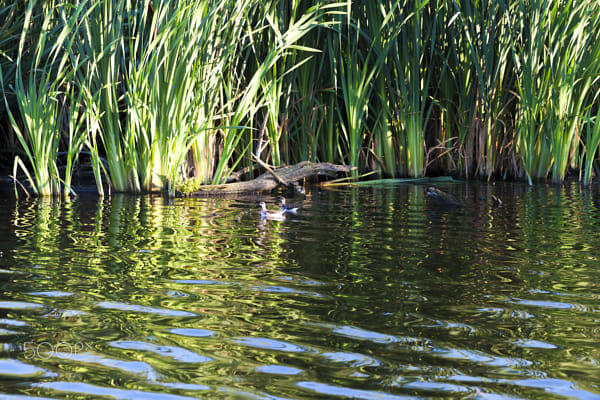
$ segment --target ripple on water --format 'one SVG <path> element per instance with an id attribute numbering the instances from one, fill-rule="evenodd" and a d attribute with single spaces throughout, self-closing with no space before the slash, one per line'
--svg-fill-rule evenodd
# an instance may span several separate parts
<path id="1" fill-rule="evenodd" d="M 0 319 L 0 324 L 5 325 L 20 327 L 30 326 L 31 324 L 25 321 L 18 320 L 5 318 L 1 318 L 3 319 Z"/>
<path id="2" fill-rule="evenodd" d="M 570 398 L 584 399 L 589 400 L 600 400 L 600 395 L 584 390 L 578 388 L 578 385 L 571 381 L 562 379 L 550 378 L 528 378 L 530 379 L 510 380 L 501 379 L 497 381 L 500 383 L 522 387 L 538 389 L 543 391 L 549 393 Z"/>
<path id="3" fill-rule="evenodd" d="M 402 385 L 402 389 L 417 390 L 424 392 L 446 392 L 450 394 L 465 394 L 474 391 L 473 389 L 465 386 L 453 384 L 442 382 L 435 382 L 424 380 L 419 380 L 406 383 Z"/>
<path id="4" fill-rule="evenodd" d="M 166 388 L 171 388 L 183 390 L 196 391 L 204 391 L 212 389 L 210 386 L 192 383 L 172 382 L 155 382 L 155 384 L 162 386 Z"/>
<path id="5" fill-rule="evenodd" d="M 263 349 L 266 349 L 280 351 L 293 353 L 316 352 L 315 350 L 305 346 L 297 345 L 283 341 L 277 340 L 261 337 L 242 337 L 233 339 L 232 342 L 246 346 Z"/>
<path id="6" fill-rule="evenodd" d="M 133 341 L 124 340 L 118 341 L 110 342 L 110 346 L 117 348 L 129 350 L 146 351 L 151 352 L 163 357 L 170 358 L 176 361 L 187 363 L 201 363 L 213 361 L 212 358 L 200 355 L 194 352 L 176 346 L 158 345 L 151 343 L 139 341 Z"/>
<path id="7" fill-rule="evenodd" d="M 117 369 L 132 375 L 142 376 L 149 381 L 157 381 L 160 376 L 149 363 L 141 361 L 130 361 L 111 358 L 86 352 L 81 353 L 67 352 L 55 352 L 47 353 L 47 357 L 54 357 L 79 363 L 94 364 L 113 369 Z"/>
<path id="8" fill-rule="evenodd" d="M 70 318 L 83 316 L 88 314 L 86 312 L 78 310 L 70 310 L 66 309 L 68 310 L 58 310 L 54 313 L 54 317 L 59 318 L 69 319 Z"/>
<path id="9" fill-rule="evenodd" d="M 300 277 L 292 276 L 277 276 L 272 279 L 287 282 L 291 282 L 295 283 L 299 285 L 314 286 L 327 286 L 328 284 L 329 283 L 313 279 L 304 279 Z"/>
<path id="10" fill-rule="evenodd" d="M 353 339 L 362 340 L 382 344 L 399 343 L 411 345 L 417 345 L 425 342 L 424 340 L 415 338 L 385 334 L 352 326 L 331 324 L 327 323 L 310 323 L 309 326 L 323 327 L 329 329 L 331 332 L 341 336 Z"/>
<path id="11" fill-rule="evenodd" d="M 164 316 L 171 316 L 175 317 L 186 316 L 195 316 L 199 315 L 192 312 L 152 307 L 133 304 L 129 304 L 120 302 L 108 301 L 102 301 L 97 303 L 97 307 L 98 306 L 105 309 L 114 309 L 122 311 L 132 312 L 137 313 L 146 313 L 159 315 Z"/>
<path id="12" fill-rule="evenodd" d="M 0 360 L 0 381 L 10 382 L 2 390 L 53 397 L 178 400 L 190 398 L 325 398 L 348 399 L 459 398 L 598 398 L 598 315 L 600 294 L 595 263 L 600 259 L 598 224 L 586 227 L 587 213 L 600 215 L 596 200 L 567 213 L 555 207 L 542 210 L 543 229 L 539 229 L 537 212 L 531 202 L 515 208 L 508 199 L 504 208 L 492 208 L 465 195 L 465 209 L 440 211 L 426 204 L 421 188 L 412 186 L 394 191 L 323 191 L 307 195 L 305 208 L 293 219 L 261 226 L 255 201 L 179 199 L 164 202 L 157 196 L 124 198 L 118 204 L 113 196 L 89 207 L 79 201 L 27 214 L 20 213 L 0 236 L 15 236 L 14 249 L 0 249 L 0 276 L 6 277 L 0 302 L 0 332 L 8 358 Z M 34 359 L 25 359 L 24 342 L 41 343 L 54 339 L 53 348 Z M 88 352 L 59 353 L 74 341 L 89 343 Z M 15 400 L 27 398 L 23 396 L 0 397 Z M 579 223 L 577 234 L 569 226 Z"/>
<path id="13" fill-rule="evenodd" d="M 177 279 L 171 281 L 175 283 L 194 285 L 229 285 L 232 283 L 222 281 L 214 280 L 192 279 Z"/>
<path id="14" fill-rule="evenodd" d="M 420 326 L 428 328 L 434 328 L 443 329 L 447 330 L 451 334 L 455 333 L 459 331 L 463 331 L 468 334 L 475 334 L 479 330 L 467 324 L 458 322 L 454 322 L 445 320 L 433 320 L 425 318 L 421 318 L 425 321 Z"/>
<path id="15" fill-rule="evenodd" d="M 0 400 L 33 400 L 31 399 L 40 400 L 59 400 L 55 398 L 41 397 L 35 396 L 37 397 L 33 398 L 31 396 L 25 395 L 13 395 L 4 394 L 0 395 Z"/>
<path id="16" fill-rule="evenodd" d="M 112 388 L 78 382 L 46 382 L 44 383 L 38 383 L 33 385 L 34 387 L 56 391 L 95 396 L 104 396 L 117 399 L 130 400 L 144 399 L 153 400 L 186 400 L 195 399 L 195 397 L 182 396 L 149 391 L 133 390 Z"/>
<path id="17" fill-rule="evenodd" d="M 526 299 L 514 298 L 508 301 L 508 302 L 520 305 L 530 306 L 534 307 L 554 309 L 561 310 L 572 309 L 585 311 L 585 307 L 580 305 L 562 302 L 546 300 L 534 300 Z"/>
<path id="18" fill-rule="evenodd" d="M 479 350 L 453 348 L 447 347 L 437 347 L 431 350 L 431 354 L 441 358 L 448 359 L 467 361 L 475 364 L 502 369 L 502 373 L 511 372 L 526 376 L 533 374 L 526 369 L 533 365 L 531 361 L 520 358 L 510 358 L 492 355 Z"/>
<path id="19" fill-rule="evenodd" d="M 275 285 L 263 285 L 251 287 L 251 290 L 255 290 L 260 291 L 267 293 L 276 293 L 289 294 L 293 294 L 311 297 L 318 298 L 324 298 L 325 296 L 319 293 L 315 292 L 300 290 L 283 286 Z"/>
<path id="20" fill-rule="evenodd" d="M 194 328 L 173 328 L 168 331 L 177 335 L 193 337 L 211 337 L 216 335 L 216 332 L 210 330 Z"/>
<path id="21" fill-rule="evenodd" d="M 15 309 L 13 310 L 38 309 L 46 307 L 43 304 L 27 302 L 19 301 L 0 301 L 0 309 Z"/>
<path id="22" fill-rule="evenodd" d="M 325 352 L 320 355 L 326 358 L 331 362 L 347 364 L 347 366 L 354 367 L 379 366 L 382 365 L 380 361 L 370 356 L 358 353 L 344 352 Z"/>
<path id="23" fill-rule="evenodd" d="M 268 374 L 281 375 L 297 375 L 302 373 L 304 370 L 288 366 L 278 365 L 264 365 L 256 368 L 255 371 Z"/>
<path id="24" fill-rule="evenodd" d="M 557 349 L 558 346 L 545 342 L 537 340 L 529 339 L 516 339 L 509 342 L 517 346 L 525 348 L 540 349 Z"/>
<path id="25" fill-rule="evenodd" d="M 415 397 L 409 396 L 403 396 L 385 393 L 385 392 L 350 388 L 346 387 L 310 381 L 302 381 L 295 384 L 302 388 L 322 395 L 337 396 L 342 398 L 346 398 L 370 400 L 399 400 L 412 399 Z"/>
<path id="26" fill-rule="evenodd" d="M 56 297 L 67 297 L 75 295 L 73 294 L 75 293 L 55 290 L 57 291 L 47 291 L 29 292 L 28 294 L 35 296 Z"/>
<path id="27" fill-rule="evenodd" d="M 46 377 L 56 377 L 57 375 L 45 369 L 14 359 L 0 359 L 0 376 L 10 379 L 19 378 Z"/>
<path id="28" fill-rule="evenodd" d="M 0 268 L 0 273 L 3 274 L 18 274 L 22 272 L 10 270 L 6 269 Z"/>

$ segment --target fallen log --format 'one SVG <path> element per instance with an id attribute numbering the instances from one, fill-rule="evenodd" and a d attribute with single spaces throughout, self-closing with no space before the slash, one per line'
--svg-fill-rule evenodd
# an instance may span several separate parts
<path id="1" fill-rule="evenodd" d="M 195 197 L 256 192 L 268 191 L 276 188 L 281 185 L 293 187 L 296 182 L 309 177 L 320 176 L 335 176 L 338 172 L 347 173 L 351 171 L 353 167 L 344 165 L 339 165 L 328 163 L 313 163 L 308 161 L 304 161 L 297 164 L 283 167 L 268 171 L 254 179 L 247 181 L 227 183 L 216 185 L 204 185 L 189 193 L 182 195 Z"/>

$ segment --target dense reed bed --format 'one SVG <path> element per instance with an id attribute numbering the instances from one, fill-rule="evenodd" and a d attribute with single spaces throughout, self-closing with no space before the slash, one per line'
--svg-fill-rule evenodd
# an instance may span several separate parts
<path id="1" fill-rule="evenodd" d="M 307 160 L 356 165 L 358 174 L 374 171 L 389 177 L 447 174 L 469 177 L 562 181 L 573 171 L 587 184 L 595 174 L 600 129 L 597 124 L 600 62 L 600 3 L 542 0 L 421 1 L 397 0 L 346 2 L 326 1 L 212 0 L 150 1 L 118 0 L 22 1 L 0 3 L 0 81 L 4 106 L 0 116 L 1 145 L 10 158 L 14 177 L 27 180 L 39 195 L 70 194 L 73 172 L 81 168 L 85 154 L 101 195 L 105 189 L 137 193 L 160 190 L 174 195 L 177 185 L 191 179 L 201 184 L 225 182 L 233 171 L 245 169 L 252 177 L 255 157 L 277 166 Z"/>

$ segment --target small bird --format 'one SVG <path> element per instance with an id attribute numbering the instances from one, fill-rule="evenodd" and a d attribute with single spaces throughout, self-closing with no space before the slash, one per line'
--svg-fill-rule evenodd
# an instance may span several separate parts
<path id="1" fill-rule="evenodd" d="M 298 210 L 298 207 L 287 207 L 285 203 L 285 198 L 283 197 L 280 198 L 281 205 L 280 209 L 286 213 L 291 213 L 296 214 Z"/>
<path id="2" fill-rule="evenodd" d="M 286 210 L 267 210 L 265 202 L 260 202 L 259 204 L 261 208 L 261 219 L 284 220 L 285 216 Z"/>

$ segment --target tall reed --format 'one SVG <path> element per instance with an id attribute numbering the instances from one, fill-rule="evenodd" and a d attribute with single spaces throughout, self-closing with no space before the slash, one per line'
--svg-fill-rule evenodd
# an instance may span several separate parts
<path id="1" fill-rule="evenodd" d="M 352 11 L 353 2 L 347 2 L 346 13 L 343 27 L 346 37 L 340 36 L 337 50 L 333 57 L 338 57 L 337 62 L 339 69 L 341 92 L 343 100 L 342 107 L 338 108 L 339 117 L 342 122 L 341 127 L 347 147 L 347 161 L 351 166 L 359 167 L 359 159 L 363 148 L 366 120 L 368 116 L 368 107 L 372 89 L 371 82 L 377 71 L 370 62 L 373 55 L 369 50 L 364 50 L 359 48 L 362 33 L 360 19 L 354 19 Z"/>
<path id="2" fill-rule="evenodd" d="M 284 77 L 284 86 L 286 88 L 287 98 L 283 106 L 280 143 L 283 162 L 292 163 L 296 160 L 305 160 L 316 161 L 320 158 L 331 160 L 336 159 L 335 142 L 333 129 L 326 123 L 327 119 L 333 121 L 333 108 L 327 108 L 329 101 L 335 100 L 332 91 L 334 79 L 330 73 L 327 52 L 320 48 L 316 48 L 320 44 L 325 45 L 329 36 L 333 34 L 333 30 L 328 26 L 328 14 L 324 14 L 319 17 L 319 23 L 298 42 L 304 48 L 309 47 L 314 50 L 309 52 L 293 48 L 286 60 L 288 72 Z M 290 13 L 294 19 L 303 14 L 310 4 L 304 4 L 297 2 L 295 8 Z"/>
<path id="3" fill-rule="evenodd" d="M 92 119 L 97 127 L 91 133 L 95 135 L 88 141 L 94 161 L 96 179 L 100 179 L 99 170 L 99 157 L 102 152 L 106 153 L 107 167 L 107 174 L 111 188 L 115 191 L 126 191 L 130 189 L 139 192 L 141 188 L 131 178 L 133 166 L 131 160 L 134 153 L 130 142 L 127 137 L 121 135 L 125 130 L 121 118 L 124 86 L 123 77 L 123 66 L 126 51 L 124 26 L 127 15 L 132 14 L 133 10 L 126 0 L 98 1 L 84 21 L 75 50 L 80 54 L 85 54 L 90 61 L 83 66 L 85 76 L 89 76 L 87 106 L 94 115 Z"/>
<path id="4" fill-rule="evenodd" d="M 515 49 L 515 59 L 518 69 L 519 115 L 517 119 L 518 148 L 521 154 L 528 181 L 532 184 L 532 178 L 546 178 L 551 171 L 553 180 L 558 183 L 563 180 L 578 145 L 581 123 L 593 83 L 597 81 L 598 71 L 598 31 L 600 27 L 598 17 L 598 7 L 592 8 L 587 3 L 555 2 L 548 0 L 536 0 L 528 4 L 522 0 L 515 9 L 517 25 L 523 27 L 517 37 L 522 45 Z"/>
<path id="5" fill-rule="evenodd" d="M 585 181 L 590 180 L 596 161 L 596 125 L 600 64 L 600 7 L 597 3 L 553 0 L 410 1 L 406 0 L 309 2 L 185 0 L 177 2 L 139 2 L 132 0 L 111 0 L 45 3 L 29 0 L 0 7 L 0 43 L 1 85 L 11 127 L 16 133 L 23 152 L 15 158 L 14 169 L 28 173 L 38 193 L 68 192 L 80 151 L 89 150 L 99 193 L 103 193 L 106 182 L 112 191 L 139 193 L 160 190 L 174 194 L 178 183 L 194 177 L 202 184 L 224 182 L 235 169 L 253 166 L 253 155 L 276 165 L 306 160 L 353 164 L 362 172 L 375 170 L 386 176 L 423 176 L 435 165 L 436 172 L 466 176 L 526 178 L 528 182 L 548 178 L 560 183 L 571 168 L 579 168 Z M 67 161 L 59 168 L 58 155 Z"/>
<path id="6" fill-rule="evenodd" d="M 477 90 L 474 96 L 475 104 L 471 104 L 472 110 L 471 135 L 475 135 L 471 140 L 476 143 L 474 150 L 477 163 L 476 173 L 485 176 L 489 179 L 496 169 L 498 159 L 504 150 L 503 143 L 503 133 L 507 122 L 502 120 L 508 115 L 508 108 L 511 98 L 510 92 L 513 76 L 510 72 L 511 60 L 510 46 L 511 38 L 510 22 L 507 5 L 501 0 L 486 0 L 479 2 L 464 2 L 460 4 L 456 3 L 456 22 L 461 24 L 463 31 L 463 39 L 466 46 L 463 50 L 469 57 L 469 66 L 473 71 Z"/>
<path id="7" fill-rule="evenodd" d="M 436 52 L 437 27 L 432 19 L 435 14 L 437 6 L 436 1 L 418 3 L 409 1 L 405 1 L 396 13 L 392 14 L 394 25 L 400 27 L 394 50 L 390 58 L 390 67 L 393 75 L 390 84 L 389 92 L 394 109 L 394 116 L 398 121 L 400 147 L 404 152 L 409 176 L 414 177 L 419 177 L 423 175 L 425 164 L 425 134 L 433 106 L 431 99 L 432 91 L 436 86 L 432 87 L 433 71 L 433 62 Z"/>
<path id="8" fill-rule="evenodd" d="M 553 182 L 560 183 L 564 179 L 570 164 L 578 159 L 575 155 L 579 142 L 588 101 L 598 96 L 592 92 L 594 84 L 598 82 L 600 70 L 600 46 L 598 34 L 600 27 L 600 7 L 591 10 L 586 4 L 570 1 L 565 4 L 555 4 L 552 10 L 556 21 L 553 25 L 552 37 L 555 44 L 552 54 L 552 86 L 551 99 L 557 102 L 553 104 L 553 131 L 551 135 L 551 148 L 553 160 L 552 176 Z"/>
<path id="9" fill-rule="evenodd" d="M 65 96 L 75 93 L 71 82 L 74 72 L 79 66 L 79 59 L 70 59 L 70 51 L 74 39 L 71 34 L 86 8 L 80 6 L 73 12 L 67 12 L 61 5 L 47 9 L 40 7 L 36 1 L 30 1 L 25 12 L 23 27 L 20 37 L 14 80 L 14 90 L 22 128 L 9 106 L 8 115 L 32 172 L 18 155 L 14 159 L 13 175 L 16 180 L 18 167 L 27 175 L 33 191 L 37 194 L 44 196 L 58 195 L 63 181 L 65 195 L 71 191 L 71 178 L 73 161 L 78 155 L 83 143 L 82 136 L 77 126 L 71 126 L 78 123 L 65 112 Z M 57 163 L 63 118 L 70 127 L 67 146 L 67 166 L 62 180 Z M 32 33 L 30 29 L 38 24 L 35 18 L 40 20 L 39 32 Z M 31 57 L 27 57 L 29 47 L 33 50 Z M 79 113 L 73 109 L 73 114 Z"/>
<path id="10" fill-rule="evenodd" d="M 125 96 L 127 107 L 127 135 L 135 142 L 136 158 L 139 162 L 138 168 L 134 171 L 143 191 L 166 190 L 173 196 L 176 183 L 185 177 L 183 168 L 191 145 L 205 143 L 201 137 L 210 134 L 215 112 L 204 113 L 210 107 L 217 108 L 219 75 L 224 63 L 218 58 L 211 60 L 207 56 L 220 54 L 210 47 L 217 45 L 210 38 L 218 37 L 219 23 L 225 8 L 229 5 L 226 1 L 212 7 L 208 2 L 181 2 L 176 6 L 165 3 L 155 7 L 152 18 L 140 19 L 155 30 L 147 42 L 139 37 L 131 37 L 128 47 L 136 56 L 129 63 L 126 71 L 127 85 Z"/>
<path id="11" fill-rule="evenodd" d="M 549 171 L 551 164 L 549 139 L 545 131 L 548 127 L 546 107 L 551 84 L 549 70 L 542 67 L 549 61 L 546 51 L 546 43 L 550 25 L 549 13 L 551 0 L 535 0 L 530 9 L 524 1 L 519 2 L 514 10 L 516 22 L 515 26 L 523 28 L 516 32 L 517 46 L 514 50 L 515 58 L 515 64 L 518 70 L 517 87 L 519 98 L 519 106 L 517 120 L 517 147 L 528 182 L 532 185 L 532 179 L 545 176 Z"/>
<path id="12" fill-rule="evenodd" d="M 365 2 L 365 17 L 367 22 L 364 26 L 369 30 L 367 34 L 371 39 L 371 50 L 377 58 L 374 62 L 377 73 L 371 84 L 373 92 L 372 105 L 369 106 L 372 111 L 370 134 L 370 152 L 374 156 L 369 169 L 378 169 L 382 175 L 394 177 L 400 173 L 399 158 L 397 154 L 397 145 L 394 139 L 390 122 L 393 116 L 392 107 L 390 103 L 390 98 L 387 94 L 387 87 L 386 82 L 392 78 L 386 64 L 386 59 L 395 48 L 399 29 L 403 26 L 398 24 L 392 18 L 403 3 L 396 1 L 379 3 L 373 2 Z"/>
<path id="13" fill-rule="evenodd" d="M 340 128 L 343 133 L 346 162 L 361 169 L 367 167 L 370 152 L 375 155 L 376 163 L 390 175 L 395 175 L 398 169 L 395 145 L 388 122 L 392 117 L 391 105 L 397 97 L 388 96 L 385 83 L 397 79 L 396 70 L 389 71 L 388 58 L 398 55 L 397 45 L 402 42 L 400 37 L 407 28 L 414 15 L 399 16 L 409 3 L 396 0 L 377 5 L 369 2 L 361 3 L 347 2 L 344 14 L 338 14 L 338 34 L 328 45 L 331 70 L 336 76 L 342 100 L 336 105 Z"/>
<path id="14" fill-rule="evenodd" d="M 245 72 L 248 80 L 243 87 L 239 87 L 239 80 L 230 79 L 226 86 L 226 111 L 225 126 L 231 127 L 223 140 L 223 147 L 220 159 L 215 172 L 213 183 L 220 183 L 227 177 L 229 164 L 233 167 L 239 163 L 243 157 L 251 154 L 251 142 L 246 142 L 240 150 L 242 154 L 233 159 L 238 144 L 243 143 L 241 135 L 244 131 L 240 127 L 250 127 L 259 107 L 274 101 L 273 94 L 268 85 L 278 85 L 277 79 L 273 79 L 273 70 L 281 59 L 292 49 L 307 51 L 313 50 L 296 44 L 300 39 L 318 24 L 318 19 L 323 12 L 327 11 L 328 7 L 318 5 L 308 9 L 302 16 L 290 23 L 285 31 L 279 31 L 277 25 L 271 23 L 259 29 L 273 29 L 273 33 L 277 39 L 267 48 L 264 57 L 259 53 L 253 55 L 256 59 L 256 69 L 247 64 L 241 66 L 241 71 Z M 277 132 L 271 131 L 269 137 L 271 149 L 277 149 Z M 230 82 L 238 82 L 237 86 Z M 254 33 L 251 26 L 250 34 Z M 275 93 L 279 90 L 275 88 Z"/>
<path id="15" fill-rule="evenodd" d="M 474 153 L 476 127 L 478 123 L 476 110 L 477 106 L 477 84 L 476 73 L 469 50 L 470 46 L 465 33 L 465 27 L 461 20 L 462 16 L 460 10 L 455 10 L 456 4 L 446 4 L 437 21 L 447 28 L 440 30 L 439 53 L 446 61 L 446 73 L 440 76 L 439 93 L 437 104 L 439 108 L 440 143 L 442 148 L 448 155 L 444 158 L 446 170 L 466 176 L 472 176 L 475 168 Z"/>
<path id="16" fill-rule="evenodd" d="M 580 163 L 582 167 L 581 173 L 583 177 L 583 182 L 587 185 L 591 183 L 593 170 L 593 165 L 600 143 L 600 122 L 598 118 L 598 112 L 592 119 L 592 111 L 588 109 L 587 122 L 585 126 L 585 134 L 584 138 L 585 142 L 585 150 L 581 155 L 581 159 Z"/>

